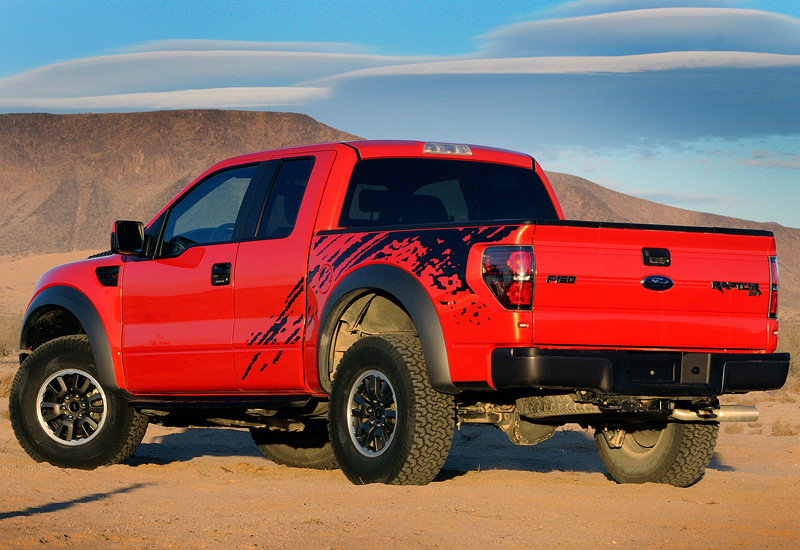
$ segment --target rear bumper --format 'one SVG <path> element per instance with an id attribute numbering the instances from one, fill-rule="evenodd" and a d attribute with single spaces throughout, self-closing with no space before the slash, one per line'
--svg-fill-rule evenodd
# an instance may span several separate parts
<path id="1" fill-rule="evenodd" d="M 779 389 L 785 383 L 790 363 L 789 353 L 753 354 L 606 351 L 602 350 L 558 350 L 538 348 L 498 348 L 492 351 L 491 362 L 492 382 L 495 389 L 529 387 L 547 389 L 584 390 L 611 395 L 628 395 L 662 397 L 675 396 L 714 396 L 730 393 Z"/>

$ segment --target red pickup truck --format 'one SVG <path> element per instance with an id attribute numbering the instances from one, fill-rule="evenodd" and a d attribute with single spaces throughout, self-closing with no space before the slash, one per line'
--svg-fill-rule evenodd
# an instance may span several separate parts
<path id="1" fill-rule="evenodd" d="M 718 395 L 781 388 L 788 373 L 790 355 L 774 353 L 777 341 L 778 268 L 773 234 L 760 231 L 566 221 L 542 168 L 528 155 L 485 147 L 437 143 L 368 141 L 305 146 L 240 156 L 215 165 L 187 187 L 149 223 L 116 221 L 111 252 L 51 270 L 40 279 L 22 325 L 20 367 L 10 394 L 10 416 L 17 439 L 32 458 L 64 467 L 89 468 L 123 461 L 134 452 L 150 422 L 174 426 L 220 425 L 249 428 L 261 451 L 276 462 L 298 467 L 339 468 L 355 483 L 427 484 L 444 465 L 456 424 L 467 422 L 493 424 L 517 444 L 534 444 L 549 438 L 557 427 L 570 422 L 593 428 L 599 453 L 611 476 L 619 482 L 662 482 L 685 487 L 700 478 L 712 455 L 721 421 L 755 421 L 759 412 L 753 407 L 719 406 Z"/>

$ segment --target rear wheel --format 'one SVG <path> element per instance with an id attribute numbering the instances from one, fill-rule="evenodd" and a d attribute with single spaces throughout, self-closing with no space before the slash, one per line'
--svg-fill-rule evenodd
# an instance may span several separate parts
<path id="1" fill-rule="evenodd" d="M 611 477 L 620 483 L 638 483 L 655 482 L 684 487 L 692 484 L 702 476 L 713 454 L 720 426 L 715 423 L 696 423 L 664 422 L 659 424 L 610 426 L 595 429 L 595 440 L 601 458 Z"/>
<path id="2" fill-rule="evenodd" d="M 298 432 L 277 431 L 264 428 L 251 428 L 250 431 L 254 441 L 263 455 L 277 464 L 300 468 L 330 470 L 338 468 L 337 463 L 332 450 L 326 421 L 313 421 L 306 423 L 305 430 Z"/>
<path id="3" fill-rule="evenodd" d="M 452 396 L 436 392 L 430 385 L 420 342 L 416 336 L 395 334 L 365 337 L 349 348 L 338 365 L 332 385 L 329 416 L 332 446 L 340 468 L 353 483 L 383 483 L 401 485 L 426 485 L 438 474 L 445 462 L 453 436 L 454 405 Z"/>
<path id="4" fill-rule="evenodd" d="M 24 450 L 39 463 L 45 461 L 57 466 L 85 469 L 122 462 L 134 452 L 144 436 L 148 423 L 147 417 L 130 408 L 123 399 L 115 396 L 101 386 L 88 338 L 84 335 L 72 335 L 57 338 L 39 347 L 23 362 L 13 380 L 9 398 L 9 413 L 14 433 Z"/>

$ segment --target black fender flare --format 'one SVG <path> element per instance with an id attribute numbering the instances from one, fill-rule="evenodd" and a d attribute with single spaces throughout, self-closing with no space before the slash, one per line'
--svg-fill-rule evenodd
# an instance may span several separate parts
<path id="1" fill-rule="evenodd" d="M 372 264 L 360 268 L 344 277 L 329 294 L 320 318 L 317 342 L 317 367 L 320 386 L 326 391 L 330 391 L 328 379 L 328 365 L 332 333 L 339 316 L 352 301 L 348 299 L 360 295 L 360 291 L 379 291 L 395 299 L 408 313 L 417 329 L 426 362 L 429 380 L 433 388 L 443 393 L 454 394 L 459 392 L 452 382 L 443 332 L 436 309 L 421 283 L 412 275 L 400 268 L 385 264 Z"/>
<path id="2" fill-rule="evenodd" d="M 66 309 L 77 318 L 88 337 L 92 350 L 100 384 L 107 390 L 119 390 L 114 370 L 114 366 L 108 337 L 100 316 L 91 300 L 84 294 L 75 288 L 63 285 L 54 285 L 46 288 L 36 295 L 28 307 L 23 321 L 20 339 L 20 349 L 24 350 L 28 349 L 28 332 L 30 327 L 40 316 L 49 311 L 58 308 Z"/>

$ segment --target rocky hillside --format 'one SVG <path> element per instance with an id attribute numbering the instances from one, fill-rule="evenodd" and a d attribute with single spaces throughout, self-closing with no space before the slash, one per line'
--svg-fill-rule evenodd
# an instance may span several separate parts
<path id="1" fill-rule="evenodd" d="M 203 110 L 71 115 L 24 114 L 0 115 L 0 224 L 5 229 L 0 235 L 0 255 L 24 255 L 106 247 L 113 221 L 119 218 L 149 220 L 173 196 L 199 174 L 217 161 L 243 153 L 307 143 L 348 140 L 357 137 L 321 124 L 303 114 Z"/>

